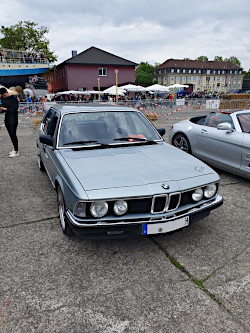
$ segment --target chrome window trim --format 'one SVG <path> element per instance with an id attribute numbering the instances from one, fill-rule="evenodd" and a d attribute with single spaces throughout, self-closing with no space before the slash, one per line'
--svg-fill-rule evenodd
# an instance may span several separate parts
<path id="1" fill-rule="evenodd" d="M 114 111 L 110 110 L 111 111 L 105 110 L 106 111 L 96 110 L 88 110 L 84 111 L 77 111 L 79 112 L 73 111 L 61 114 L 60 122 L 58 128 L 56 142 L 56 149 L 60 150 L 63 149 L 81 148 L 92 147 L 98 147 L 102 146 L 99 144 L 89 145 L 75 146 L 71 146 L 63 147 L 59 146 L 59 138 L 61 129 L 62 121 L 65 115 L 71 114 L 86 113 L 93 113 L 108 112 L 135 112 L 139 113 L 146 119 L 148 123 L 154 130 L 158 135 L 159 139 L 155 140 L 152 141 L 157 142 L 164 142 L 163 138 L 161 138 L 161 137 L 157 130 L 154 126 L 147 118 L 143 113 L 138 110 L 129 110 L 125 111 L 121 110 Z M 113 143 L 108 145 L 110 146 L 115 145 L 113 146 L 121 145 L 125 145 L 129 143 L 127 142 L 122 142 L 118 143 Z M 135 143 L 134 144 L 138 143 L 137 141 L 135 142 L 128 142 L 131 144 Z"/>

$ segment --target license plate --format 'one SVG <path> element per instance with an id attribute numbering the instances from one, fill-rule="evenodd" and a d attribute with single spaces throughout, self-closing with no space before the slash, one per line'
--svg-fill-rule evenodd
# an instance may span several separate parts
<path id="1" fill-rule="evenodd" d="M 189 225 L 189 216 L 185 217 L 172 221 L 160 223 L 144 224 L 142 226 L 142 233 L 143 235 L 156 234 L 165 233 L 173 231 L 186 226 Z"/>

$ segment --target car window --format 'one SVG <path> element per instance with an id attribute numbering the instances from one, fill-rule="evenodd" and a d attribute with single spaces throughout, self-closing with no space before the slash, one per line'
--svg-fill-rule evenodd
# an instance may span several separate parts
<path id="1" fill-rule="evenodd" d="M 246 133 L 250 133 L 250 113 L 245 113 L 243 114 L 238 114 L 237 117 L 238 120 L 242 130 L 242 132 Z"/>
<path id="2" fill-rule="evenodd" d="M 42 124 L 42 128 L 45 134 L 51 135 L 50 133 L 55 134 L 54 133 L 55 127 L 55 125 L 53 130 L 52 126 L 53 124 L 50 126 L 49 125 L 52 119 L 56 117 L 56 121 L 57 119 L 57 116 L 55 110 L 51 109 L 47 112 L 47 113 L 44 119 L 43 120 Z M 53 123 L 55 122 L 55 120 L 54 119 L 52 123 Z M 49 134 L 48 131 L 50 132 Z"/>
<path id="3" fill-rule="evenodd" d="M 224 113 L 214 112 L 212 112 L 206 117 L 204 125 L 207 126 L 216 128 L 220 123 L 222 123 L 226 122 L 231 124 L 232 128 L 234 128 L 234 124 L 230 114 Z"/>
<path id="4" fill-rule="evenodd" d="M 71 142 L 82 144 L 82 141 L 96 141 L 102 143 L 114 143 L 120 140 L 118 138 L 127 138 L 131 137 L 148 140 L 160 140 L 161 138 L 156 130 L 151 125 L 145 117 L 138 112 L 132 111 L 121 112 L 117 111 L 110 111 L 103 112 L 83 112 L 67 114 L 63 116 L 59 132 L 59 147 L 67 146 Z"/>

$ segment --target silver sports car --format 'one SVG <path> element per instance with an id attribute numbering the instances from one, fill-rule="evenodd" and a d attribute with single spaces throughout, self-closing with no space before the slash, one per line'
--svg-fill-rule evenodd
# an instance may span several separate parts
<path id="1" fill-rule="evenodd" d="M 222 198 L 218 193 L 220 179 L 216 172 L 196 158 L 181 151 L 165 143 L 161 136 L 165 133 L 165 129 L 157 130 L 140 111 L 134 109 L 111 106 L 95 106 L 90 104 L 77 106 L 69 105 L 62 106 L 56 105 L 51 108 L 44 117 L 39 129 L 39 137 L 37 141 L 38 153 L 38 161 L 40 169 L 46 171 L 57 193 L 58 208 L 61 226 L 64 234 L 70 235 L 74 234 L 83 239 L 122 237 L 163 233 L 182 228 L 209 215 L 210 211 L 222 204 Z"/>
<path id="2" fill-rule="evenodd" d="M 223 111 L 219 112 L 212 112 L 205 116 L 195 117 L 188 120 L 181 121 L 173 125 L 169 134 L 169 142 L 176 147 L 195 156 L 213 166 L 250 179 L 250 110 L 227 112 Z"/>

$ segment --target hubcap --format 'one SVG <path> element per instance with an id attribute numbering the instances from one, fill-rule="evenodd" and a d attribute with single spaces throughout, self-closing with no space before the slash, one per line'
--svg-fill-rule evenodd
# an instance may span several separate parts
<path id="1" fill-rule="evenodd" d="M 182 137 L 177 137 L 174 141 L 174 145 L 178 148 L 186 152 L 188 152 L 188 144 L 185 138 L 181 136 Z"/>

